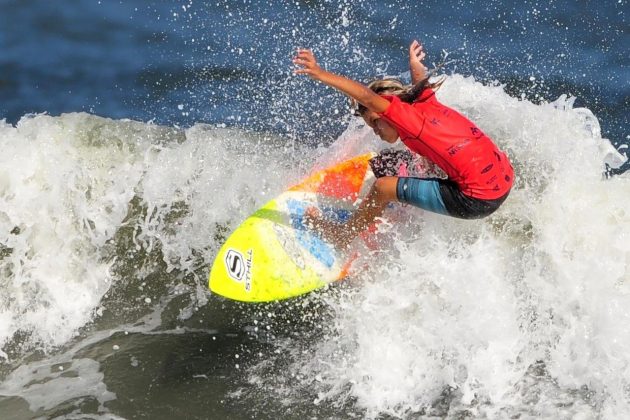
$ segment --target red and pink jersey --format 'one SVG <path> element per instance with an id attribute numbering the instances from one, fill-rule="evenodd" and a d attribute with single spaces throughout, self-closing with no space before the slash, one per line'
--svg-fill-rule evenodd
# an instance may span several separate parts
<path id="1" fill-rule="evenodd" d="M 498 199 L 508 193 L 513 183 L 513 169 L 507 156 L 473 123 L 458 112 L 440 103 L 432 89 L 425 89 L 417 100 L 411 104 L 402 102 L 398 97 L 383 95 L 390 103 L 386 111 L 380 115 L 396 129 L 402 141 L 409 149 L 430 159 L 445 171 L 449 178 L 456 183 L 464 194 L 470 197 L 486 200 Z"/>

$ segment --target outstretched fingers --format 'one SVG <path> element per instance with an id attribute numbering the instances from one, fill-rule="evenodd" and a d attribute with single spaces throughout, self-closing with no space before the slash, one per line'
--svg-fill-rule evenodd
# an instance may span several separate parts
<path id="1" fill-rule="evenodd" d="M 314 56 L 311 50 L 298 48 L 297 51 L 296 55 L 293 59 L 293 62 L 297 64 L 304 65 L 310 62 L 315 61 Z"/>
<path id="2" fill-rule="evenodd" d="M 426 56 L 423 45 L 415 39 L 411 44 L 409 48 L 410 61 L 411 60 L 413 59 L 421 62 Z"/>
<path id="3" fill-rule="evenodd" d="M 312 51 L 310 49 L 306 49 L 298 48 L 296 56 L 292 60 L 295 65 L 300 66 L 294 70 L 294 74 L 300 74 L 313 75 L 319 70 L 319 66 Z"/>
<path id="4" fill-rule="evenodd" d="M 426 54 L 422 45 L 419 41 L 415 40 L 409 45 L 409 62 L 412 81 L 414 85 L 418 83 L 427 77 L 427 70 L 422 61 L 425 59 Z"/>

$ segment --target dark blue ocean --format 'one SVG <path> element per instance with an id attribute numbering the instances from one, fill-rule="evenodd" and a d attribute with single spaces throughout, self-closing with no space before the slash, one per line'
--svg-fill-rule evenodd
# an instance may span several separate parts
<path id="1" fill-rule="evenodd" d="M 628 102 L 630 83 L 628 1 L 550 1 L 356 2 L 307 1 L 285 2 L 244 2 L 106 1 L 53 2 L 35 1 L 3 1 L 0 19 L 0 117 L 14 123 L 27 113 L 58 114 L 83 111 L 110 118 L 127 118 L 183 126 L 203 122 L 290 133 L 316 132 L 319 137 L 341 132 L 340 124 L 327 120 L 344 101 L 337 96 L 318 106 L 319 118 L 329 123 L 316 128 L 312 116 L 313 106 L 331 93 L 314 87 L 310 81 L 292 79 L 290 59 L 296 47 L 313 47 L 328 68 L 363 81 L 384 74 L 398 75 L 406 70 L 406 48 L 415 37 L 426 43 L 427 63 L 439 63 L 445 50 L 449 55 L 443 72 L 474 76 L 477 81 L 503 83 L 510 94 L 536 101 L 552 101 L 562 94 L 576 96 L 576 106 L 587 106 L 599 118 L 604 136 L 620 143 L 628 134 Z"/>
<path id="2" fill-rule="evenodd" d="M 618 166 L 624 162 L 630 141 L 630 8 L 628 0 L 578 1 L 349 1 L 0 0 L 0 419 L 123 419 L 474 418 L 630 418 L 630 239 L 630 187 L 628 175 L 602 180 L 605 165 Z M 447 78 L 437 97 L 471 118 L 507 152 L 514 165 L 517 181 L 509 199 L 493 217 L 473 222 L 448 219 L 408 207 L 393 209 L 382 234 L 390 245 L 378 252 L 360 257 L 372 267 L 343 285 L 282 303 L 243 305 L 212 295 L 206 286 L 209 268 L 226 236 L 254 210 L 318 166 L 378 147 L 378 140 L 351 115 L 347 98 L 293 72 L 292 57 L 297 47 L 312 47 L 323 67 L 363 82 L 388 75 L 408 80 L 407 46 L 416 38 L 426 46 L 428 67 Z"/>

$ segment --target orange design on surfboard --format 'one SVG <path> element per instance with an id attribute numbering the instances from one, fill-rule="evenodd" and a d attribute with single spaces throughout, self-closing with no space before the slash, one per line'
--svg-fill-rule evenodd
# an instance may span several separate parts
<path id="1" fill-rule="evenodd" d="M 367 160 L 362 156 L 359 157 L 345 162 L 331 170 L 326 172 L 319 172 L 308 178 L 302 182 L 290 188 L 289 191 L 302 191 L 315 192 L 319 194 L 344 200 L 356 201 L 358 195 L 364 182 L 365 176 L 369 165 Z"/>

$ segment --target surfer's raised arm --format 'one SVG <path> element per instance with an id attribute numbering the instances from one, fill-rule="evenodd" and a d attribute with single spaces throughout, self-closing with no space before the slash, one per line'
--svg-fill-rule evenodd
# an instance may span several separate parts
<path id="1" fill-rule="evenodd" d="M 409 65 L 412 84 L 415 85 L 424 80 L 428 77 L 427 69 L 422 62 L 425 58 L 426 54 L 423 47 L 421 43 L 415 40 L 410 44 L 409 51 Z"/>
<path id="2" fill-rule="evenodd" d="M 295 70 L 295 74 L 303 74 L 307 75 L 313 79 L 319 81 L 344 93 L 352 98 L 369 110 L 379 113 L 385 112 L 389 106 L 390 102 L 374 92 L 366 86 L 362 84 L 342 76 L 326 71 L 319 66 L 315 57 L 312 51 L 308 49 L 298 49 L 296 57 L 293 58 L 293 63 L 301 67 Z"/>
<path id="3" fill-rule="evenodd" d="M 313 52 L 307 49 L 298 49 L 293 61 L 297 67 L 294 73 L 306 75 L 346 94 L 359 103 L 355 111 L 384 142 L 395 143 L 399 138 L 411 151 L 430 159 L 445 172 L 449 179 L 423 178 L 412 177 L 400 172 L 399 176 L 385 175 L 377 178 L 369 192 L 348 221 L 341 224 L 328 220 L 311 209 L 304 214 L 308 224 L 325 239 L 340 247 L 348 246 L 359 232 L 365 231 L 384 211 L 388 204 L 393 201 L 410 204 L 428 211 L 457 218 L 474 219 L 485 217 L 496 211 L 507 197 L 513 185 L 514 173 L 509 159 L 480 128 L 457 111 L 439 102 L 435 94 L 443 80 L 430 83 L 427 70 L 422 62 L 426 55 L 421 44 L 414 40 L 409 47 L 409 64 L 413 85 L 405 86 L 401 81 L 389 78 L 375 80 L 366 86 L 345 77 L 326 71 L 319 66 Z"/>

